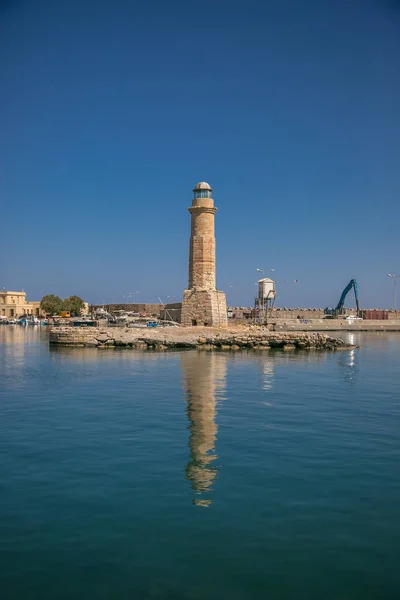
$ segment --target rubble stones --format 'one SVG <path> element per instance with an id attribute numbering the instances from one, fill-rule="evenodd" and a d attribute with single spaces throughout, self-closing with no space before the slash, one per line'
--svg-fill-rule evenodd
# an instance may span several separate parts
<path id="1" fill-rule="evenodd" d="M 242 329 L 218 330 L 211 328 L 203 328 L 200 333 L 198 327 L 163 330 L 153 329 L 145 332 L 133 329 L 113 328 L 109 330 L 102 328 L 67 327 L 53 327 L 50 332 L 50 344 L 69 346 L 94 347 L 111 349 L 116 348 L 153 349 L 158 350 L 200 348 L 206 350 L 236 351 L 240 349 L 254 349 L 255 352 L 273 349 L 283 349 L 287 351 L 319 349 L 334 351 L 354 347 L 341 340 L 321 333 L 309 332 L 275 332 L 269 331 L 264 328 L 251 327 Z"/>

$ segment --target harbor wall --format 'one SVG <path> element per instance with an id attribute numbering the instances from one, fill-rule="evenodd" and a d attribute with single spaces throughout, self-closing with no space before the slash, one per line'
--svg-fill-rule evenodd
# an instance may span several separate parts
<path id="1" fill-rule="evenodd" d="M 303 319 L 322 319 L 324 316 L 324 309 L 320 308 L 312 309 L 280 309 L 278 308 L 268 312 L 268 321 L 282 320 Z M 233 316 L 233 321 L 238 320 L 248 320 L 255 317 L 255 313 L 254 309 L 248 308 L 232 308 Z M 388 316 L 389 320 L 400 320 L 400 311 L 388 310 Z M 357 316 L 357 312 L 356 309 L 345 309 L 345 316 L 351 316 L 349 315 Z M 364 309 L 367 310 L 376 310 L 374 309 Z"/>
<path id="2" fill-rule="evenodd" d="M 378 320 L 361 320 L 350 323 L 346 320 L 340 319 L 280 319 L 273 322 L 274 331 L 330 331 L 334 332 L 343 331 L 400 331 L 400 319 Z"/>
<path id="3" fill-rule="evenodd" d="M 105 304 L 104 307 L 108 312 L 113 312 L 117 310 L 122 310 L 141 313 L 146 313 L 147 316 L 153 316 L 169 320 L 171 319 L 179 323 L 181 322 L 181 310 L 182 304 L 179 302 L 164 305 L 151 303 L 137 303 Z M 313 309 L 278 309 L 268 311 L 268 322 L 296 320 L 314 320 L 323 319 L 324 315 L 324 309 L 319 308 Z M 233 324 L 236 322 L 245 322 L 254 319 L 255 315 L 254 309 L 248 308 L 232 308 L 233 314 L 233 318 L 229 318 L 229 322 Z M 389 320 L 396 320 L 400 322 L 400 311 L 389 310 L 388 313 Z M 356 309 L 346 309 L 346 316 L 352 315 L 356 316 Z M 103 308 L 103 305 L 93 305 L 93 309 L 99 308 Z"/>
<path id="4" fill-rule="evenodd" d="M 186 327 L 188 328 L 163 328 L 159 331 L 155 330 L 141 331 L 132 329 L 91 327 L 67 327 L 55 327 L 50 330 L 50 345 L 83 347 L 105 349 L 123 348 L 165 350 L 170 349 L 197 348 L 205 350 L 238 350 L 243 349 L 268 350 L 272 348 L 280 348 L 284 350 L 315 349 L 335 350 L 348 348 L 350 344 L 322 333 L 306 332 L 274 332 L 264 328 L 255 327 L 237 328 L 231 329 Z"/>
<path id="5" fill-rule="evenodd" d="M 163 304 L 147 303 L 116 303 L 114 304 L 110 304 L 92 305 L 94 310 L 98 309 L 103 308 L 108 312 L 112 313 L 119 310 L 142 313 L 146 313 L 147 316 L 153 316 L 158 317 L 163 309 Z"/>
<path id="6" fill-rule="evenodd" d="M 160 318 L 164 320 L 170 320 L 174 321 L 178 323 L 181 323 L 181 319 L 182 309 L 180 308 L 174 308 L 166 307 L 165 309 L 161 310 L 160 314 Z"/>

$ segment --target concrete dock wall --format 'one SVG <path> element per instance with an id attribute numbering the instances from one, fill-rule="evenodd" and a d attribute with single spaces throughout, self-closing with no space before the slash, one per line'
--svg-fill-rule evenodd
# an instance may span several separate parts
<path id="1" fill-rule="evenodd" d="M 288 319 L 284 320 L 280 319 L 275 321 L 271 320 L 275 331 L 353 331 L 400 331 L 400 319 L 378 320 L 368 320 L 354 321 L 352 324 L 345 320 L 339 319 Z"/>
<path id="2" fill-rule="evenodd" d="M 324 309 L 319 308 L 317 309 L 273 309 L 272 311 L 268 311 L 268 321 L 273 322 L 279 320 L 307 319 L 313 320 L 317 319 L 321 319 L 325 316 Z M 245 309 L 239 308 L 232 308 L 233 315 L 232 322 L 246 321 L 254 319 L 255 315 L 254 309 L 250 308 Z M 389 320 L 400 320 L 400 311 L 387 310 Z M 355 309 L 345 309 L 345 316 L 357 316 Z M 375 309 L 364 309 L 367 310 L 377 310 Z"/>

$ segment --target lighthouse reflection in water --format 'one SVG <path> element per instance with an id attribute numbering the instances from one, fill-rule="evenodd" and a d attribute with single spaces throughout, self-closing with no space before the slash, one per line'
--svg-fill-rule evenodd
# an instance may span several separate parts
<path id="1" fill-rule="evenodd" d="M 215 462 L 218 457 L 216 451 L 217 432 L 218 428 L 216 420 L 218 403 L 223 400 L 226 384 L 227 358 L 224 354 L 204 352 L 186 352 L 181 355 L 181 361 L 183 384 L 187 405 L 190 435 L 189 440 L 190 458 L 186 468 L 186 477 L 190 482 L 195 495 L 193 503 L 200 506 L 209 506 L 211 502 L 210 494 L 215 480 L 218 474 L 218 470 Z"/>

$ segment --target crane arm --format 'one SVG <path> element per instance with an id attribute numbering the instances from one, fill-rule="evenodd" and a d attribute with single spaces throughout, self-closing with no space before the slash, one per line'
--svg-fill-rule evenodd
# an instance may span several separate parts
<path id="1" fill-rule="evenodd" d="M 359 315 L 360 309 L 359 302 L 358 289 L 358 285 L 356 280 L 354 280 L 354 290 L 356 305 L 357 312 L 357 316 Z"/>
<path id="2" fill-rule="evenodd" d="M 355 296 L 357 311 L 359 311 L 359 307 L 358 288 L 357 282 L 355 279 L 351 279 L 351 280 L 345 288 L 342 293 L 338 304 L 336 307 L 335 311 L 339 313 L 342 311 L 346 297 L 349 292 L 353 287 Z"/>

